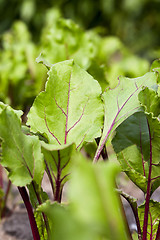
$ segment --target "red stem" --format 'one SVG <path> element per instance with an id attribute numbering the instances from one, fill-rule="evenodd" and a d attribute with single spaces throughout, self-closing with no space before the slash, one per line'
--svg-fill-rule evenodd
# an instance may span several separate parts
<path id="1" fill-rule="evenodd" d="M 159 221 L 158 229 L 157 230 L 156 239 L 154 240 L 160 240 L 160 223 Z"/>
<path id="2" fill-rule="evenodd" d="M 144 217 L 143 232 L 143 236 L 142 240 L 146 240 L 147 238 L 147 230 L 148 222 L 149 206 L 150 196 L 151 184 L 151 180 L 152 164 L 152 147 L 151 134 L 149 124 L 147 120 L 149 132 L 150 142 L 150 156 L 149 171 L 148 177 L 147 190 L 146 196 L 145 211 Z"/>
<path id="3" fill-rule="evenodd" d="M 40 238 L 37 226 L 34 215 L 30 201 L 26 190 L 25 187 L 18 187 L 18 189 L 23 200 L 26 207 L 29 218 L 31 228 L 33 236 L 33 239 L 36 240 L 40 240 Z"/>
<path id="4" fill-rule="evenodd" d="M 61 201 L 61 181 L 60 176 L 61 178 L 61 173 L 60 158 L 60 151 L 58 151 L 58 160 L 57 171 L 56 184 L 56 188 L 55 193 L 54 200 L 60 203 Z"/>

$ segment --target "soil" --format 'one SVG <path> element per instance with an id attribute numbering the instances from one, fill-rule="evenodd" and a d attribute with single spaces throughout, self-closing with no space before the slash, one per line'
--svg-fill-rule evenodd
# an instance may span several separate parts
<path id="1" fill-rule="evenodd" d="M 0 239 L 7 240 L 33 240 L 29 222 L 27 214 L 25 209 L 23 207 L 19 209 L 16 209 L 10 216 L 3 219 L 0 225 Z"/>

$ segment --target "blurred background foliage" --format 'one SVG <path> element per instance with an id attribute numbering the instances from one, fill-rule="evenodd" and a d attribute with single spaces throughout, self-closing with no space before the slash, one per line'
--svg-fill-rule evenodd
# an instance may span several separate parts
<path id="1" fill-rule="evenodd" d="M 59 8 L 65 18 L 73 19 L 77 23 L 85 29 L 89 29 L 97 27 L 101 27 L 103 29 L 102 34 L 115 35 L 121 39 L 127 46 L 131 47 L 134 52 L 148 57 L 153 58 L 146 50 L 147 48 L 154 49 L 159 47 L 160 37 L 159 31 L 160 27 L 160 17 L 159 19 L 160 4 L 160 0 L 118 0 L 96 0 L 98 1 L 90 0 L 49 0 L 0 0 L 0 33 L 2 33 L 6 30 L 9 29 L 15 20 L 22 20 L 28 25 L 34 39 L 38 40 L 45 21 L 45 14 L 47 10 L 53 7 Z"/>
<path id="2" fill-rule="evenodd" d="M 101 85 L 103 92 L 107 86 L 115 87 L 117 83 L 117 78 L 120 74 L 129 77 L 137 77 L 149 71 L 149 66 L 153 59 L 158 58 L 160 54 L 160 48 L 159 44 L 160 40 L 160 20 L 159 16 L 160 4 L 160 0 L 118 0 L 120 1 L 112 0 L 58 0 L 60 1 L 50 0 L 43 1 L 41 0 L 0 0 L 0 100 L 10 104 L 14 107 L 25 110 L 32 104 L 33 100 L 39 91 L 43 90 L 46 79 L 46 71 L 45 67 L 36 63 L 35 60 L 40 54 L 38 61 L 43 58 L 52 64 L 64 60 L 73 58 L 77 63 L 91 74 Z"/>

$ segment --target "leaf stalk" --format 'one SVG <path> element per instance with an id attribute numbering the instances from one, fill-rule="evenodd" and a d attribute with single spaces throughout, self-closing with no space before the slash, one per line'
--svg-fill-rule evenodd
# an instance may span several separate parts
<path id="1" fill-rule="evenodd" d="M 18 189 L 23 200 L 26 208 L 27 210 L 28 215 L 29 219 L 32 232 L 33 238 L 35 240 L 40 240 L 40 237 L 37 226 L 34 215 L 31 204 L 29 198 L 28 194 L 25 187 L 18 187 Z"/>

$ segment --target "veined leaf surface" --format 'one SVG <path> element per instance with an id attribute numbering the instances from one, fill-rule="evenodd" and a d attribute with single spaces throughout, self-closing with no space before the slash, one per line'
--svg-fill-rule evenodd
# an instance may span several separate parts
<path id="1" fill-rule="evenodd" d="M 149 216 L 148 220 L 147 235 L 148 235 L 147 239 L 156 239 L 156 234 L 160 219 L 160 203 L 153 200 L 150 200 L 149 205 Z M 142 231 L 143 229 L 144 216 L 145 208 L 145 203 L 144 203 L 138 207 L 138 211 L 141 227 Z"/>
<path id="2" fill-rule="evenodd" d="M 73 62 L 73 60 L 63 61 L 52 66 L 49 72 L 48 82 L 47 82 L 45 91 L 40 93 L 36 99 L 32 107 L 28 116 L 28 125 L 30 125 L 33 132 L 39 132 L 47 137 L 50 144 L 61 145 L 65 144 L 76 143 L 77 148 L 81 146 L 84 141 L 91 141 L 95 138 L 100 136 L 103 123 L 103 105 L 101 99 L 101 88 L 97 81 L 92 78 L 89 74 Z"/>
<path id="3" fill-rule="evenodd" d="M 43 156 L 41 152 L 41 148 L 40 143 L 38 137 L 34 136 L 27 136 L 22 132 L 21 127 L 21 121 L 16 112 L 12 109 L 6 106 L 0 113 L 0 137 L 2 140 L 2 155 L 1 164 L 7 169 L 9 173 L 9 177 L 13 184 L 20 186 L 25 186 L 31 183 L 32 180 L 35 180 L 40 185 L 43 175 L 44 171 L 44 165 Z"/>
<path id="4" fill-rule="evenodd" d="M 75 148 L 75 146 L 74 144 L 70 145 L 56 146 L 58 145 L 47 144 L 43 142 L 41 142 L 42 147 L 42 151 L 44 155 L 46 167 L 46 170 L 51 182 L 52 188 L 54 193 L 54 197 L 55 199 L 60 198 L 59 194 L 61 195 L 64 184 L 66 183 L 71 172 L 71 160 L 72 154 Z M 59 184 L 59 189 L 57 189 L 58 187 Z"/>
<path id="5" fill-rule="evenodd" d="M 136 113 L 130 117 L 118 127 L 116 131 L 116 135 L 113 140 L 112 143 L 118 159 L 121 164 L 123 171 L 125 171 L 132 181 L 145 192 L 147 191 L 147 186 L 149 180 L 151 184 L 151 190 L 150 188 L 151 194 L 160 184 L 160 161 L 159 157 L 160 153 L 160 123 L 157 118 L 153 118 L 151 113 L 146 115 L 142 112 L 138 112 L 140 113 Z M 149 171 L 151 171 L 150 179 L 148 179 Z"/>
<path id="6" fill-rule="evenodd" d="M 99 146 L 95 155 L 94 161 L 96 162 L 98 159 L 105 143 L 108 139 L 114 130 L 126 119 L 134 113 L 139 110 L 140 104 L 138 99 L 138 95 L 140 91 L 141 91 L 143 86 L 152 86 L 156 84 L 157 77 L 157 73 L 152 73 L 150 72 L 141 77 L 133 79 L 122 77 L 119 78 L 119 85 L 114 89 L 109 89 L 103 94 L 103 98 L 105 106 L 105 110 L 104 127 L 102 137 Z"/>

